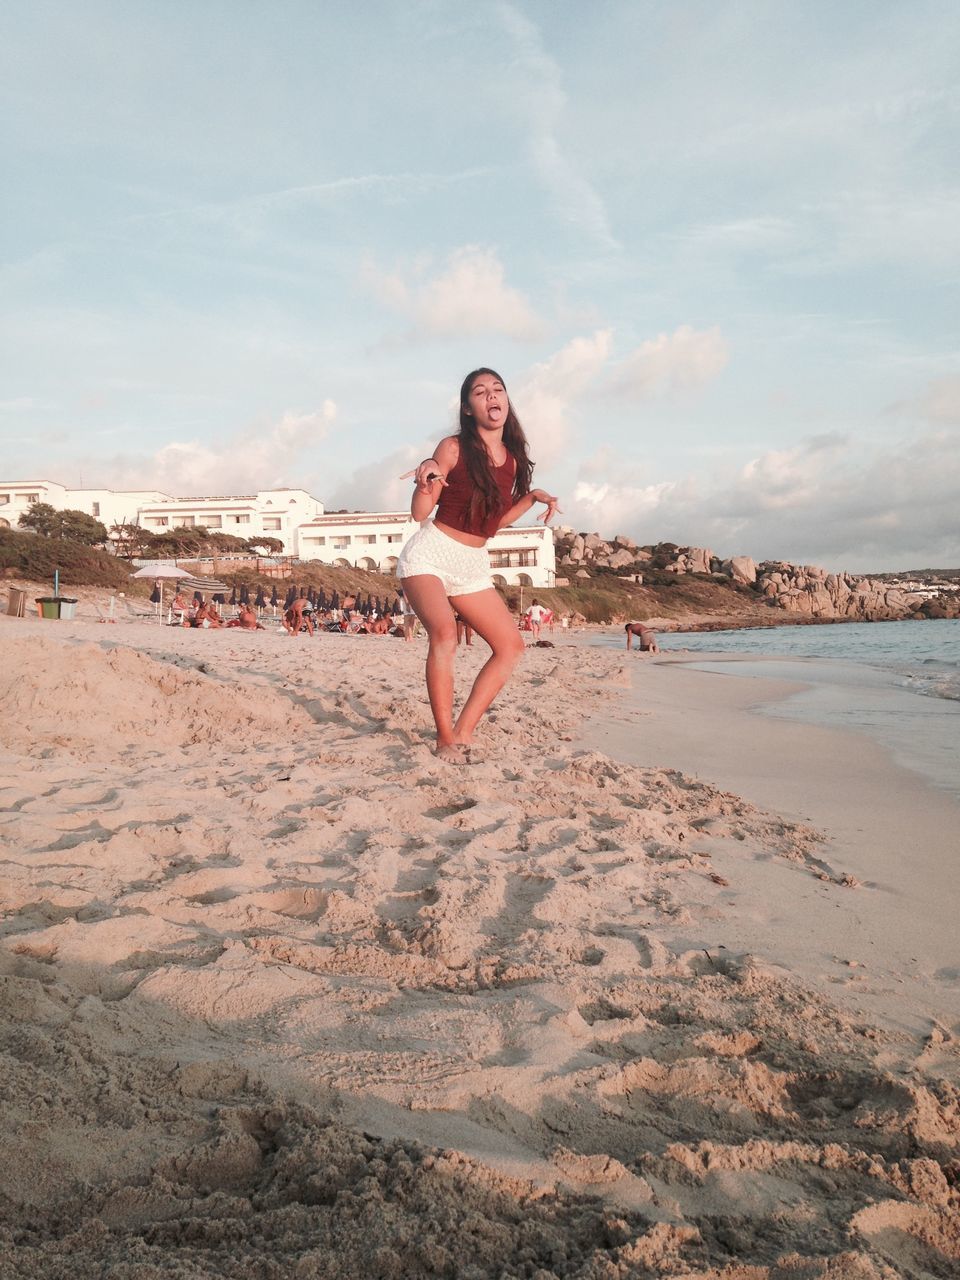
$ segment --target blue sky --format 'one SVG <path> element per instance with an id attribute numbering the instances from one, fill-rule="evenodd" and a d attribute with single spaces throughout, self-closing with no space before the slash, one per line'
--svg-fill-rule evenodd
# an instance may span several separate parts
<path id="1" fill-rule="evenodd" d="M 0 17 L 3 189 L 0 230 L 0 470 L 6 478 L 215 494 L 287 484 L 307 487 L 330 507 L 406 507 L 409 489 L 396 478 L 451 429 L 460 378 L 479 363 L 500 369 L 531 442 L 539 483 L 561 495 L 562 521 L 579 529 L 854 570 L 960 564 L 960 86 L 960 6 L 954 3 L 556 2 L 268 3 L 12 0 Z"/>

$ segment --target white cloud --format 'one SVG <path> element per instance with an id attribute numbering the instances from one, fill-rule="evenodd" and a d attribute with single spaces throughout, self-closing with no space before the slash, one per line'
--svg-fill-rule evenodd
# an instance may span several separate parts
<path id="1" fill-rule="evenodd" d="M 337 413 L 333 400 L 326 400 L 318 411 L 306 413 L 289 410 L 271 424 L 253 424 L 232 438 L 211 446 L 195 440 L 169 442 L 149 458 L 119 459 L 105 468 L 109 475 L 108 483 L 114 487 L 143 487 L 145 483 L 176 496 L 209 493 L 248 493 L 278 485 L 303 486 L 308 465 L 307 456 L 316 444 L 324 438 Z"/>
<path id="2" fill-rule="evenodd" d="M 562 457 L 568 447 L 571 428 L 571 416 L 577 401 L 603 370 L 608 362 L 612 343 L 612 331 L 600 330 L 591 336 L 573 339 L 546 361 L 536 365 L 509 390 L 530 442 L 532 455 L 539 466 L 550 465 Z"/>
<path id="3" fill-rule="evenodd" d="M 612 389 L 619 394 L 642 398 L 699 388 L 716 378 L 727 365 L 729 356 L 726 342 L 717 326 L 701 332 L 688 325 L 682 325 L 671 335 L 662 332 L 657 338 L 645 341 L 619 364 L 613 375 Z"/>
<path id="4" fill-rule="evenodd" d="M 916 436 L 892 446 L 835 434 L 813 437 L 788 450 L 772 450 L 748 461 L 732 473 L 687 474 L 661 481 L 617 473 L 604 480 L 593 464 L 583 467 L 563 522 L 609 536 L 622 531 L 644 544 L 666 540 L 707 547 L 722 557 L 745 553 L 757 559 L 782 559 L 863 573 L 885 569 L 960 566 L 960 529 L 956 517 L 957 494 L 960 490 L 960 434 L 943 430 Z"/>
<path id="5" fill-rule="evenodd" d="M 365 271 L 367 286 L 385 304 L 409 318 L 413 334 L 449 338 L 496 334 L 527 341 L 540 335 L 542 326 L 525 296 L 506 282 L 504 268 L 494 250 L 469 244 L 453 252 L 439 271 L 429 276 L 430 262 L 421 262 L 404 271 L 381 273 L 368 266 Z"/>

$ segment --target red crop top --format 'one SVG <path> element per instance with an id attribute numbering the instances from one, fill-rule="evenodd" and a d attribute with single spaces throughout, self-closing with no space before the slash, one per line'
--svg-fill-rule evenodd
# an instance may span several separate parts
<path id="1" fill-rule="evenodd" d="M 467 510 L 475 487 L 471 480 L 461 451 L 456 463 L 447 476 L 447 483 L 442 491 L 435 517 L 438 522 L 461 532 L 486 538 L 493 536 L 500 527 L 501 516 L 513 505 L 513 487 L 517 461 L 509 451 L 503 466 L 491 468 L 501 499 L 500 507 L 484 521 L 469 521 Z"/>

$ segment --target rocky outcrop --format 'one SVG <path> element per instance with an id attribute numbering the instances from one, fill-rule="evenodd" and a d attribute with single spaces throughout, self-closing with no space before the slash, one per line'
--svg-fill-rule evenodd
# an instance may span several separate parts
<path id="1" fill-rule="evenodd" d="M 554 531 L 558 563 L 579 579 L 590 577 L 599 569 L 612 570 L 640 582 L 640 574 L 649 570 L 678 575 L 699 574 L 727 580 L 740 589 L 763 600 L 772 608 L 802 617 L 820 620 L 877 621 L 916 617 L 956 617 L 960 612 L 960 590 L 922 601 L 893 582 L 830 572 L 818 566 L 766 560 L 758 565 L 749 556 L 735 556 L 721 561 L 707 548 L 681 547 L 669 542 L 641 547 L 627 535 L 619 534 L 608 542 L 595 533 L 579 533 L 567 528 Z"/>
<path id="2" fill-rule="evenodd" d="M 881 581 L 828 572 L 817 566 L 798 566 L 785 562 L 763 562 L 759 567 L 756 579 L 756 588 L 772 606 L 788 612 L 816 618 L 858 621 L 894 620 L 909 616 L 912 611 L 912 600 L 903 590 Z"/>

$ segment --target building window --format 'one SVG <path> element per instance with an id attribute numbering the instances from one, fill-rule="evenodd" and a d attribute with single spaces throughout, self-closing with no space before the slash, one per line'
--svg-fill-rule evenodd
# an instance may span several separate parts
<path id="1" fill-rule="evenodd" d="M 188 528 L 192 528 L 196 527 L 196 520 L 194 516 L 190 515 L 191 516 L 184 516 L 178 521 L 179 527 Z"/>
<path id="2" fill-rule="evenodd" d="M 92 514 L 94 518 L 99 518 L 100 514 L 100 502 L 92 502 Z"/>
<path id="3" fill-rule="evenodd" d="M 325 536 L 315 537 L 305 538 L 304 541 L 318 547 L 327 545 Z"/>
<path id="4" fill-rule="evenodd" d="M 203 524 L 210 529 L 218 529 L 222 528 L 222 517 L 218 515 L 203 517 Z"/>
<path id="5" fill-rule="evenodd" d="M 357 535 L 357 543 L 364 545 L 375 545 L 377 539 L 375 534 L 370 535 Z"/>
<path id="6" fill-rule="evenodd" d="M 250 516 L 247 514 L 239 514 L 228 517 L 231 522 L 238 525 L 250 523 Z"/>
<path id="7" fill-rule="evenodd" d="M 151 517 L 149 522 L 159 527 L 168 527 L 168 517 Z"/>
<path id="8" fill-rule="evenodd" d="M 349 536 L 345 537 L 337 537 L 333 539 L 332 544 L 334 550 L 342 550 L 347 549 L 350 545 L 351 540 Z"/>
<path id="9" fill-rule="evenodd" d="M 382 535 L 383 539 L 386 543 L 400 543 L 403 537 L 399 534 L 389 534 L 387 535 Z"/>
<path id="10" fill-rule="evenodd" d="M 281 529 L 281 519 L 278 517 L 265 517 L 262 522 L 264 530 L 277 530 Z"/>
<path id="11" fill-rule="evenodd" d="M 37 503 L 40 499 L 40 495 L 36 493 L 25 495 L 27 503 Z"/>
<path id="12" fill-rule="evenodd" d="M 10 502 L 10 497 L 9 493 L 0 493 L 0 505 L 8 505 Z"/>

